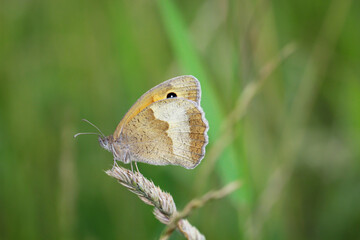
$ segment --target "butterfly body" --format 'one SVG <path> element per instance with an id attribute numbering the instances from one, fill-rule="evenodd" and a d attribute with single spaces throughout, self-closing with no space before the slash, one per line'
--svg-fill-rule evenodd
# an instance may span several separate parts
<path id="1" fill-rule="evenodd" d="M 208 142 L 208 124 L 200 104 L 201 93 L 200 84 L 196 78 L 192 76 L 180 76 L 161 83 L 144 94 L 130 109 L 125 115 L 118 125 L 113 135 L 99 138 L 100 145 L 107 150 L 113 153 L 114 159 L 126 163 L 133 161 L 146 163 L 156 165 L 178 165 L 188 168 L 193 168 L 197 166 L 203 158 L 205 153 L 205 147 Z"/>

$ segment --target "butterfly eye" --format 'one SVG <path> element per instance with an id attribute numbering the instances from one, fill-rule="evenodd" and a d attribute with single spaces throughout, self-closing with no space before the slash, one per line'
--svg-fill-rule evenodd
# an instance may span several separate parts
<path id="1" fill-rule="evenodd" d="M 167 98 L 173 98 L 177 97 L 176 93 L 172 92 L 171 92 L 167 94 Z"/>

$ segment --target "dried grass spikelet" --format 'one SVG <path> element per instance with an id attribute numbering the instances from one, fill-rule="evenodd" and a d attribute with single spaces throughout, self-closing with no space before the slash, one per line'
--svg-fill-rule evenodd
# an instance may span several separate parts
<path id="1" fill-rule="evenodd" d="M 154 206 L 154 210 L 153 212 L 156 218 L 161 222 L 166 225 L 170 224 L 172 217 L 177 214 L 176 206 L 174 201 L 171 195 L 161 190 L 159 187 L 155 186 L 153 182 L 144 177 L 141 173 L 137 172 L 133 172 L 117 165 L 113 165 L 115 166 L 110 170 L 106 171 L 107 174 L 115 178 L 124 186 L 129 190 L 137 195 L 144 202 L 149 205 Z M 205 239 L 205 237 L 194 227 L 185 219 L 180 219 L 176 224 L 177 229 L 188 239 Z"/>

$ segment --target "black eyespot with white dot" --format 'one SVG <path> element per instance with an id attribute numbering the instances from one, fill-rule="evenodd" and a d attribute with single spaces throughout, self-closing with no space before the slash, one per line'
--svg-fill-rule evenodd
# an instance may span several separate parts
<path id="1" fill-rule="evenodd" d="M 167 94 L 167 98 L 176 98 L 177 97 L 176 93 L 172 92 L 171 92 Z"/>

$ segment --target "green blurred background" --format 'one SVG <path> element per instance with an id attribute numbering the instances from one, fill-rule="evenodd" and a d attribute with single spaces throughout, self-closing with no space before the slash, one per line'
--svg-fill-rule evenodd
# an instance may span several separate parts
<path id="1" fill-rule="evenodd" d="M 180 75 L 191 74 L 201 81 L 203 92 L 202 104 L 210 124 L 210 141 L 205 159 L 194 171 L 172 166 L 161 167 L 139 164 L 140 171 L 163 189 L 172 194 L 179 210 L 192 199 L 238 178 L 243 182 L 242 188 L 228 197 L 211 203 L 193 213 L 188 220 L 209 239 L 360 239 L 360 27 L 360 2 L 348 0 L 258 1 L 192 1 L 188 0 L 128 1 L 72 1 L 66 0 L 36 1 L 4 0 L 0 5 L 0 239 L 157 239 L 165 227 L 152 216 L 152 209 L 103 172 L 113 165 L 112 155 L 100 148 L 95 136 L 72 137 L 75 133 L 95 130 L 80 119 L 85 118 L 99 126 L 106 135 L 111 134 L 126 111 L 145 91 L 167 79 Z M 171 239 L 184 239 L 180 234 L 174 233 Z"/>

